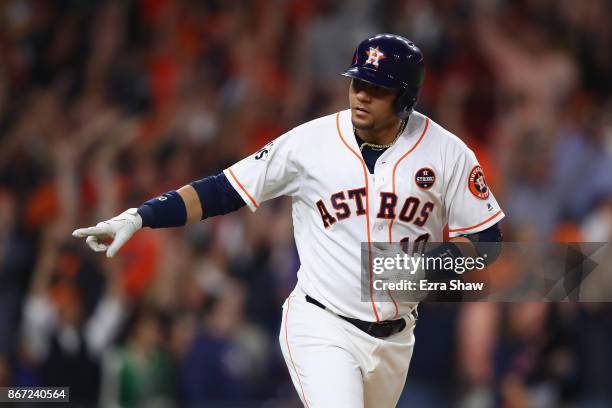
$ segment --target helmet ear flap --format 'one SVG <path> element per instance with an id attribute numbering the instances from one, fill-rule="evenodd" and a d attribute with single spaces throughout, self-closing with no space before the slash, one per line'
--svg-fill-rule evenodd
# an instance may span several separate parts
<path id="1" fill-rule="evenodd" d="M 408 119 L 414 108 L 416 104 L 417 100 L 417 94 L 407 89 L 402 91 L 396 99 L 394 103 L 394 110 L 396 114 L 400 119 L 404 120 Z"/>

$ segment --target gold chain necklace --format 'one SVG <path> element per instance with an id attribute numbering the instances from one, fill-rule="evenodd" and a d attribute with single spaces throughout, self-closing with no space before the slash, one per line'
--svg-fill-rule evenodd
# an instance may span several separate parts
<path id="1" fill-rule="evenodd" d="M 360 151 L 363 151 L 364 147 L 368 146 L 372 149 L 380 150 L 388 148 L 392 146 L 397 140 L 405 128 L 408 121 L 404 120 L 401 124 L 398 132 L 394 139 L 391 143 L 387 144 L 376 144 L 367 142 L 363 142 L 360 147 Z M 357 136 L 356 130 L 357 129 L 353 128 L 355 136 L 356 134 Z"/>

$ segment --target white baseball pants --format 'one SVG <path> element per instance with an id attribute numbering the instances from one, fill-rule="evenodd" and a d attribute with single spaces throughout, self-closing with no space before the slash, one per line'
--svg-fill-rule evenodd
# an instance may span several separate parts
<path id="1" fill-rule="evenodd" d="M 294 385 L 304 406 L 308 408 L 330 407 L 337 408 L 352 408 L 371 407 L 384 408 L 396 406 L 404 386 L 415 341 L 413 330 L 415 322 L 413 317 L 406 317 L 407 327 L 401 332 L 383 339 L 372 337 L 329 311 L 307 302 L 304 293 L 297 287 L 284 303 L 282 323 L 279 338 L 282 351 Z"/>

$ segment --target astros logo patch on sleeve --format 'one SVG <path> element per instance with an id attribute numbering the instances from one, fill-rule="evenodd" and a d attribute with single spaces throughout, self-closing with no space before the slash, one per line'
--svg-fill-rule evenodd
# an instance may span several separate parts
<path id="1" fill-rule="evenodd" d="M 480 199 L 485 200 L 489 197 L 490 193 L 482 168 L 479 166 L 475 166 L 470 173 L 468 180 L 468 186 L 471 193 L 476 197 Z"/>

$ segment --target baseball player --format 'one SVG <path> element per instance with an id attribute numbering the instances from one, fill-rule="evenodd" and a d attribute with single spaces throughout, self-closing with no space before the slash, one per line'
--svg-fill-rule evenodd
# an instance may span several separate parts
<path id="1" fill-rule="evenodd" d="M 497 242 L 502 239 L 498 223 L 504 216 L 489 188 L 474 154 L 461 140 L 424 115 L 414 110 L 424 74 L 423 53 L 410 41 L 397 35 L 381 34 L 364 40 L 356 47 L 351 66 L 341 74 L 350 78 L 349 97 L 350 108 L 296 127 L 217 175 L 199 180 L 146 202 L 96 226 L 73 231 L 75 237 L 85 237 L 90 248 L 112 257 L 135 232 L 144 227 L 159 228 L 178 226 L 234 211 L 246 205 L 254 212 L 266 201 L 284 195 L 291 197 L 295 239 L 301 262 L 296 287 L 284 303 L 279 340 L 292 380 L 305 407 L 392 407 L 396 405 L 405 382 L 415 340 L 416 302 L 361 300 L 361 242 L 367 243 L 370 250 L 373 242 L 443 242 L 443 230 L 447 226 L 450 240 L 434 250 L 447 256 L 465 256 L 455 242 L 476 243 L 470 247 L 479 254 L 478 242 Z M 446 271 L 427 270 L 427 277 L 444 280 Z M 103 240 L 113 238 L 109 246 Z"/>

